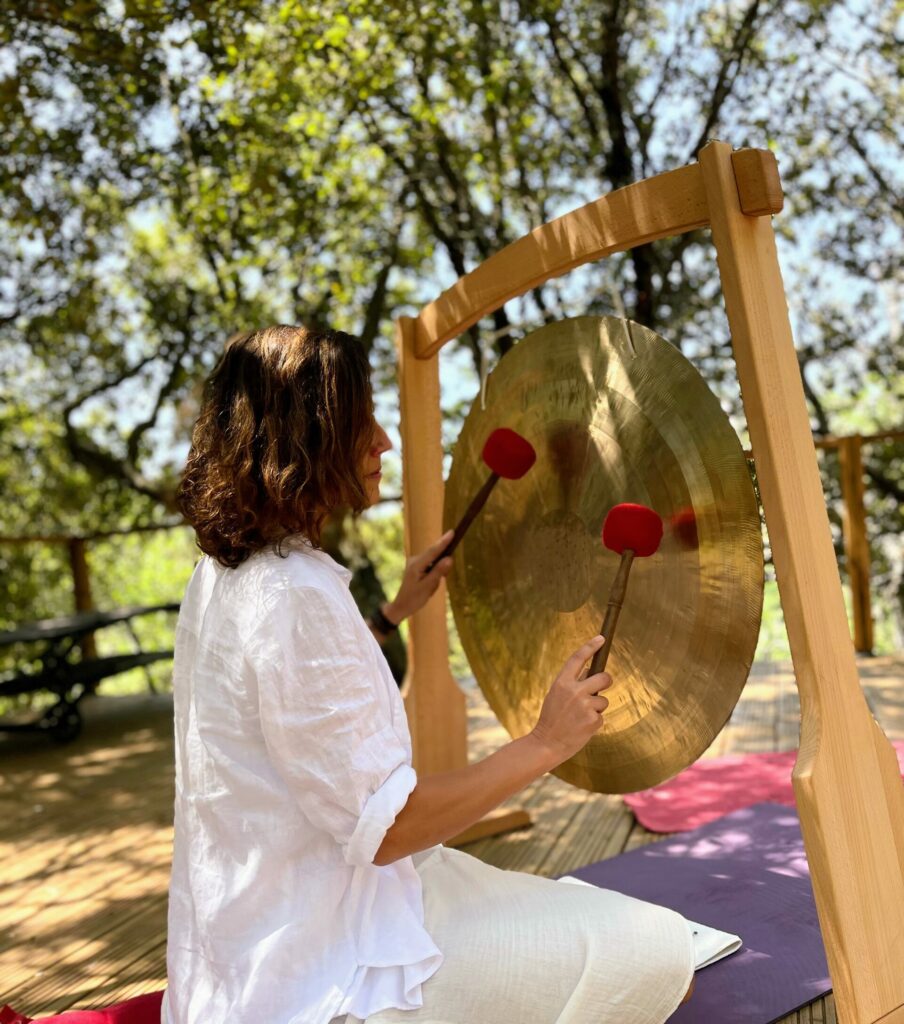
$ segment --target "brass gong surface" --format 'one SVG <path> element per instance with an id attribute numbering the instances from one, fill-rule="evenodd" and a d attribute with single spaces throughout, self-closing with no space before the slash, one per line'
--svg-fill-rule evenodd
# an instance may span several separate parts
<path id="1" fill-rule="evenodd" d="M 582 788 L 609 793 L 631 792 L 660 783 L 698 759 L 727 721 L 748 676 L 757 641 L 763 602 L 763 547 L 756 497 L 740 442 L 721 406 L 691 363 L 674 347 L 644 326 L 612 317 L 578 317 L 540 328 L 511 348 L 486 381 L 485 409 L 476 400 L 459 435 L 445 492 L 444 529 L 454 526 L 490 473 L 480 455 L 491 431 L 505 426 L 523 435 L 537 449 L 536 463 L 521 480 L 500 480 L 455 554 L 448 584 L 454 618 L 473 674 L 496 715 L 513 737 L 532 730 L 545 696 L 569 654 L 600 630 L 619 556 L 601 546 L 601 526 L 610 507 L 626 501 L 648 505 L 661 515 L 666 529 L 657 554 L 635 559 L 607 670 L 614 677 L 600 731 L 554 774 Z"/>

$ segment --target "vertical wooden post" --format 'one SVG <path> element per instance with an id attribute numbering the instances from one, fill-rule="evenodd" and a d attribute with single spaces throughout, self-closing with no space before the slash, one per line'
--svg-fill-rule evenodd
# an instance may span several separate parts
<path id="1" fill-rule="evenodd" d="M 840 480 L 843 503 L 843 527 L 845 554 L 852 599 L 854 645 L 858 652 L 871 653 L 874 644 L 870 588 L 870 555 L 866 527 L 864 495 L 862 451 L 862 439 L 859 434 L 839 439 Z"/>
<path id="2" fill-rule="evenodd" d="M 74 588 L 74 603 L 76 612 L 93 610 L 94 606 L 91 589 L 85 542 L 83 538 L 71 537 L 68 541 L 68 550 Z M 97 658 L 97 653 L 94 633 L 89 633 L 79 641 L 83 658 Z"/>
<path id="3" fill-rule="evenodd" d="M 408 666 L 403 691 L 412 741 L 414 768 L 421 775 L 457 770 L 468 765 L 467 714 L 465 698 L 449 668 L 449 641 L 446 620 L 446 588 L 443 582 L 434 597 L 409 620 Z M 402 316 L 397 322 L 403 477 L 403 505 L 406 555 L 421 551 L 442 535 L 442 517 L 444 490 L 438 353 L 421 360 L 415 354 L 414 319 Z M 531 825 L 530 815 L 521 808 L 501 807 L 493 811 L 465 831 L 447 841 L 447 845 L 458 846 L 485 837 Z"/>
<path id="4" fill-rule="evenodd" d="M 446 588 L 443 582 L 434 597 L 409 620 L 408 668 L 404 685 L 406 707 L 411 733 L 415 771 L 423 775 L 464 767 L 468 764 L 466 707 L 464 695 L 451 674 L 448 659 L 449 642 L 446 621 Z M 397 322 L 397 344 L 399 367 L 405 544 L 407 556 L 422 550 L 441 537 L 444 487 L 438 354 L 423 360 L 416 358 L 414 344 L 414 319 L 402 316 Z"/>
<path id="5" fill-rule="evenodd" d="M 738 373 L 801 701 L 801 742 L 793 783 L 840 1020 L 847 1024 L 904 1023 L 904 794 L 895 753 L 868 710 L 862 694 L 840 584 L 770 219 L 743 214 L 730 146 L 713 141 L 699 155 Z"/>

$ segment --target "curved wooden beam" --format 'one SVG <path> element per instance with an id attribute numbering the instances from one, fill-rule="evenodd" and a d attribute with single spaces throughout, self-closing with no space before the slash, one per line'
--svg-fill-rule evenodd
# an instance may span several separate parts
<path id="1" fill-rule="evenodd" d="M 709 225 L 709 213 L 699 165 L 695 163 L 624 187 L 540 226 L 496 253 L 422 309 L 415 321 L 415 351 L 418 359 L 430 358 L 446 343 L 509 300 L 550 279 L 562 275 L 582 264 L 665 237 L 684 233 Z"/>

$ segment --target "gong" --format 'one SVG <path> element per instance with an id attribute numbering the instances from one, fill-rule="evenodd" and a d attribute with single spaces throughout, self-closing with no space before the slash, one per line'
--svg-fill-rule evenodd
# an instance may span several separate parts
<path id="1" fill-rule="evenodd" d="M 660 514 L 666 530 L 657 553 L 635 561 L 607 668 L 613 678 L 600 730 L 580 752 L 557 768 L 554 774 L 582 788 L 609 793 L 629 792 L 655 785 L 697 760 L 726 723 L 748 676 L 757 641 L 763 602 L 763 548 L 757 500 L 740 442 L 721 406 L 690 362 L 673 346 L 642 325 L 612 317 L 579 317 L 551 324 L 526 336 L 502 358 L 487 380 L 484 401 L 475 402 L 458 437 L 445 493 L 444 528 L 454 526 L 489 474 L 480 454 L 490 432 L 502 426 L 516 430 L 536 448 L 537 462 L 521 480 L 501 480 L 459 547 L 447 581 L 456 627 L 475 678 L 496 716 L 512 736 L 526 735 L 536 723 L 545 696 L 569 654 L 599 631 L 620 557 L 601 546 L 600 531 L 609 508 L 624 501 L 647 505 Z"/>

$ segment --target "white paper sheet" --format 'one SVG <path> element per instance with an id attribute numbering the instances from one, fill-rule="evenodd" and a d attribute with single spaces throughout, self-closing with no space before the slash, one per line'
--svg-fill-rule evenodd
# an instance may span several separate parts
<path id="1" fill-rule="evenodd" d="M 686 919 L 693 932 L 695 951 L 695 970 L 699 970 L 716 962 L 738 951 L 741 947 L 742 941 L 739 936 L 716 929 L 703 924 Z"/>

